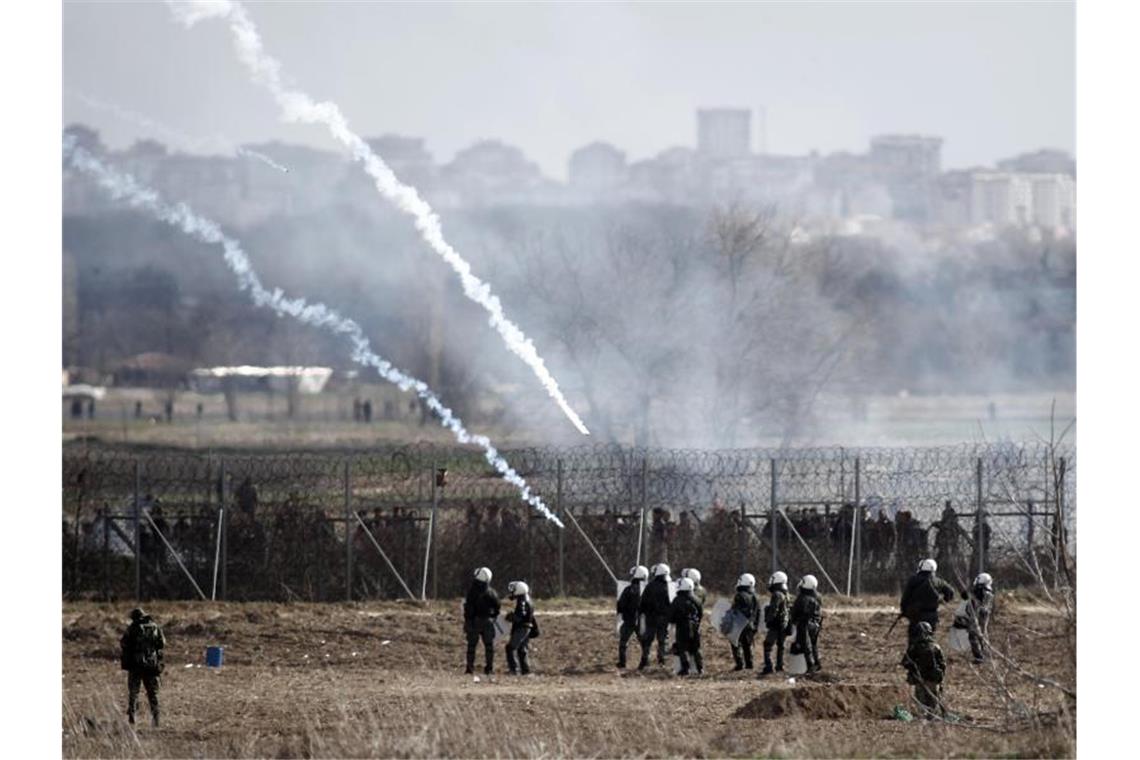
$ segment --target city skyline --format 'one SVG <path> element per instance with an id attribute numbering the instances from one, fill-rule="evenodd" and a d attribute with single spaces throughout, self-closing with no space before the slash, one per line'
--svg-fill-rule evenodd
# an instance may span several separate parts
<path id="1" fill-rule="evenodd" d="M 693 144 L 695 110 L 714 107 L 764 108 L 764 129 L 754 118 L 752 144 L 782 156 L 862 150 L 874 133 L 937 134 L 945 139 L 944 168 L 995 164 L 1000 158 L 1046 146 L 1075 153 L 1074 41 L 1072 4 L 1004 5 L 732 5 L 704 14 L 693 6 L 447 6 L 290 4 L 252 6 L 269 46 L 290 60 L 298 81 L 341 104 L 359 132 L 421 136 L 440 164 L 480 139 L 496 138 L 521 147 L 551 178 L 566 180 L 566 159 L 573 150 L 597 139 L 622 148 L 634 162 L 675 146 Z M 189 35 L 170 22 L 165 6 L 91 4 L 65 5 L 65 89 L 93 95 L 196 135 L 223 134 L 235 143 L 284 142 L 331 148 L 316 129 L 278 123 L 272 105 L 230 70 L 235 65 L 221 30 L 196 29 Z M 65 119 L 94 125 L 114 148 L 151 135 L 65 96 Z M 311 29 L 338 40 L 337 45 L 312 45 Z M 432 55 L 424 55 L 424 39 L 430 39 Z"/>

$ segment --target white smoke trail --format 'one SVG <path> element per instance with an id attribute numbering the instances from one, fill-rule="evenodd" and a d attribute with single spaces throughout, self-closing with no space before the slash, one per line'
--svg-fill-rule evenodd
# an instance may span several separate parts
<path id="1" fill-rule="evenodd" d="M 161 137 L 166 141 L 193 151 L 204 151 L 219 150 L 223 152 L 255 159 L 280 172 L 289 173 L 289 169 L 264 154 L 234 143 L 219 135 L 207 138 L 194 137 L 142 114 L 80 92 L 68 91 L 68 94 L 90 107 L 110 114 L 123 121 L 133 124 Z"/>
<path id="2" fill-rule="evenodd" d="M 392 171 L 359 135 L 350 130 L 346 119 L 334 102 L 316 103 L 307 93 L 286 87 L 282 80 L 280 62 L 265 52 L 258 30 L 241 4 L 227 0 L 167 0 L 176 18 L 188 27 L 206 18 L 226 18 L 236 43 L 238 56 L 250 71 L 254 81 L 270 90 L 287 119 L 325 125 L 336 139 L 348 147 L 354 159 L 361 162 L 380 193 L 404 212 L 412 216 L 423 240 L 459 275 L 465 296 L 483 307 L 490 314 L 489 323 L 503 338 L 508 348 L 531 368 L 551 397 L 580 432 L 588 436 L 589 431 L 571 407 L 531 341 L 520 328 L 506 317 L 499 298 L 492 293 L 490 287 L 472 272 L 470 264 L 444 239 L 439 217 L 413 187 L 401 183 Z"/>
<path id="3" fill-rule="evenodd" d="M 460 443 L 474 443 L 483 449 L 485 458 L 504 479 L 520 491 L 522 498 L 559 527 L 565 526 L 531 490 L 526 482 L 499 453 L 486 436 L 468 433 L 463 424 L 424 382 L 406 374 L 375 353 L 359 324 L 321 303 L 309 303 L 301 298 L 287 298 L 279 287 L 271 290 L 264 287 L 238 241 L 225 235 L 215 222 L 197 215 L 184 203 L 172 204 L 165 202 L 157 191 L 142 185 L 131 175 L 109 166 L 79 146 L 73 136 L 65 134 L 63 149 L 68 165 L 92 178 L 115 199 L 150 213 L 158 219 L 205 243 L 222 245 L 226 265 L 236 274 L 240 290 L 247 290 L 256 305 L 269 308 L 281 315 L 290 316 L 304 323 L 346 336 L 353 346 L 352 359 L 361 365 L 374 367 L 382 377 L 405 391 L 413 390 L 426 404 Z"/>
<path id="4" fill-rule="evenodd" d="M 239 145 L 235 150 L 237 154 L 253 158 L 283 173 L 289 173 L 289 169 L 273 160 L 273 159 L 261 153 Z"/>

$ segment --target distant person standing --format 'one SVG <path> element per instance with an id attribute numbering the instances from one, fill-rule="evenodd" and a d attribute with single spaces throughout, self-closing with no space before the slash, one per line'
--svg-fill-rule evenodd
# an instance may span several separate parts
<path id="1" fill-rule="evenodd" d="M 796 627 L 795 648 L 792 653 L 802 653 L 805 657 L 809 674 L 822 670 L 818 650 L 818 637 L 822 627 L 822 605 L 817 590 L 818 582 L 815 576 L 810 574 L 803 577 L 798 586 L 798 593 L 790 613 L 790 622 Z"/>
<path id="2" fill-rule="evenodd" d="M 787 576 L 783 571 L 777 571 L 770 577 L 768 587 L 771 597 L 764 610 L 764 621 L 766 629 L 766 635 L 763 643 L 764 667 L 760 675 L 765 675 L 783 671 L 784 649 L 785 639 L 789 633 L 790 625 L 790 614 L 788 597 Z M 771 654 L 774 645 L 776 649 L 776 659 L 774 670 Z"/>
<path id="3" fill-rule="evenodd" d="M 515 609 L 506 615 L 506 620 L 511 623 L 510 637 L 505 649 L 509 675 L 528 675 L 530 671 L 528 659 L 528 649 L 529 639 L 537 635 L 537 627 L 532 603 L 529 594 L 529 585 L 522 581 L 515 581 L 508 584 L 508 598 L 515 601 Z"/>
<path id="4" fill-rule="evenodd" d="M 730 645 L 735 664 L 734 671 L 753 668 L 753 644 L 759 620 L 760 602 L 755 592 L 756 578 L 750 573 L 744 573 L 738 579 L 731 609 L 747 620 L 736 645 Z"/>
<path id="5" fill-rule="evenodd" d="M 954 598 L 956 592 L 947 582 L 936 575 L 938 565 L 934 559 L 928 558 L 921 561 L 916 572 L 907 583 L 900 601 L 900 615 L 906 617 L 910 623 L 908 635 L 911 639 L 918 634 L 918 624 L 924 622 L 930 625 L 931 631 L 936 630 L 938 622 L 938 610 L 940 602 L 950 603 Z"/>
<path id="6" fill-rule="evenodd" d="M 638 633 L 639 604 L 642 591 L 642 585 L 648 578 L 648 568 L 638 565 L 630 569 L 630 583 L 622 592 L 617 601 L 616 609 L 621 618 L 619 637 L 618 668 L 625 669 L 627 662 L 627 651 L 629 639 Z M 648 658 L 648 644 L 638 637 L 641 644 L 644 660 Z"/>
<path id="7" fill-rule="evenodd" d="M 654 576 L 642 594 L 639 601 L 639 613 L 645 617 L 645 631 L 641 634 L 642 656 L 637 669 L 641 670 L 648 666 L 649 653 L 652 643 L 656 639 L 658 664 L 665 665 L 668 643 L 668 628 L 671 610 L 671 602 L 669 592 L 670 570 L 668 564 L 660 563 L 653 567 Z"/>
<path id="8" fill-rule="evenodd" d="M 676 595 L 670 606 L 669 622 L 675 626 L 676 638 L 674 649 L 680 660 L 680 669 L 678 675 L 685 676 L 690 674 L 690 660 L 698 675 L 703 674 L 703 663 L 701 651 L 700 628 L 702 616 L 702 608 L 693 596 L 694 584 L 691 578 L 682 578 L 678 583 Z"/>
<path id="9" fill-rule="evenodd" d="M 991 575 L 987 573 L 981 573 L 975 578 L 973 587 L 969 593 L 963 591 L 963 595 L 967 600 L 966 609 L 970 644 L 975 663 L 980 664 L 984 662 L 987 648 L 989 620 L 992 614 L 994 601 L 993 580 Z"/>
<path id="10" fill-rule="evenodd" d="M 163 655 L 165 640 L 160 627 L 139 607 L 130 612 L 131 623 L 121 640 L 121 669 L 128 671 L 128 722 L 134 724 L 140 686 L 145 687 L 154 727 L 159 726 L 159 699 L 160 677 L 164 668 Z"/>
<path id="11" fill-rule="evenodd" d="M 492 571 L 486 567 L 479 567 L 475 572 L 464 602 L 464 626 L 467 646 L 465 674 L 473 674 L 477 645 L 481 638 L 484 645 L 485 657 L 484 674 L 493 675 L 495 620 L 500 613 L 500 603 L 498 595 L 490 585 Z"/>

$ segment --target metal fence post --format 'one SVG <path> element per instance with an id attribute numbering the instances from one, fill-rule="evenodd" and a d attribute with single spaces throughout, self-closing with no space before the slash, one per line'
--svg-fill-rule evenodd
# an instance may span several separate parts
<path id="1" fill-rule="evenodd" d="M 437 479 L 438 465 L 433 460 L 431 480 L 431 496 L 432 502 L 431 511 L 429 516 L 428 533 L 426 544 L 421 589 L 421 600 L 426 600 L 426 594 L 429 570 L 434 559 L 435 528 L 438 506 L 438 497 L 439 491 Z"/>
<path id="2" fill-rule="evenodd" d="M 742 574 L 747 571 L 746 565 L 747 559 L 747 554 L 746 543 L 747 539 L 746 532 L 746 522 L 747 518 L 746 503 L 742 499 L 739 512 L 740 522 L 738 530 L 739 572 Z"/>
<path id="3" fill-rule="evenodd" d="M 438 561 L 439 548 L 438 531 L 438 506 L 439 498 L 438 491 L 433 488 L 433 503 L 429 529 L 430 533 L 429 550 L 431 554 L 432 594 L 434 599 L 439 599 L 439 584 Z M 433 483 L 435 482 L 433 474 Z"/>
<path id="4" fill-rule="evenodd" d="M 220 458 L 217 487 L 222 516 L 220 532 L 221 536 L 220 565 L 220 591 L 219 598 L 223 601 L 227 599 L 228 579 L 228 525 L 230 517 L 230 511 L 227 507 L 227 493 L 226 468 L 224 458 Z"/>
<path id="5" fill-rule="evenodd" d="M 1034 517 L 1035 511 L 1033 501 L 1027 501 L 1027 547 L 1028 555 L 1027 559 L 1031 567 L 1037 567 L 1034 563 L 1034 548 L 1035 534 Z"/>
<path id="6" fill-rule="evenodd" d="M 110 525 L 110 517 L 109 510 L 104 506 L 100 511 L 102 518 L 103 537 L 102 548 L 102 593 L 104 601 L 110 601 L 109 586 L 109 547 Z"/>
<path id="7" fill-rule="evenodd" d="M 983 465 L 982 458 L 978 457 L 976 461 L 976 509 L 975 520 L 977 559 L 976 572 L 980 574 L 985 570 L 985 554 L 986 550 L 985 541 L 985 506 L 983 492 Z"/>
<path id="8" fill-rule="evenodd" d="M 135 573 L 135 601 L 141 601 L 141 545 L 140 541 L 141 533 L 140 516 L 141 506 L 140 500 L 141 478 L 141 462 L 136 458 L 135 463 L 135 475 L 133 509 L 133 535 L 135 555 L 134 569 Z"/>
<path id="9" fill-rule="evenodd" d="M 856 596 L 861 595 L 862 553 L 862 522 L 861 495 L 861 458 L 856 456 L 854 464 L 854 502 L 853 521 L 854 543 L 854 574 L 855 578 L 854 585 L 854 592 Z"/>
<path id="10" fill-rule="evenodd" d="M 778 483 L 777 476 L 777 464 L 774 457 L 770 461 L 770 502 L 769 519 L 771 527 L 771 543 L 772 553 L 771 560 L 773 573 L 779 569 L 778 539 L 777 505 L 778 503 L 777 488 Z"/>
<path id="11" fill-rule="evenodd" d="M 565 528 L 558 529 L 558 574 L 559 594 L 562 598 L 566 596 L 565 583 L 565 547 L 564 542 Z M 564 522 L 563 492 L 563 463 L 561 458 L 557 459 L 556 474 L 556 509 L 559 520 Z"/>
<path id="12" fill-rule="evenodd" d="M 643 538 L 645 533 L 646 515 L 648 503 L 647 490 L 648 467 L 647 456 L 642 459 L 642 490 L 640 506 L 640 513 L 638 525 L 638 534 L 637 555 L 635 565 L 641 564 Z"/>
<path id="13" fill-rule="evenodd" d="M 346 458 L 343 467 L 343 499 L 344 503 L 346 579 L 345 598 L 348 602 L 352 600 L 352 537 L 353 529 L 351 507 L 350 474 L 350 459 Z"/>

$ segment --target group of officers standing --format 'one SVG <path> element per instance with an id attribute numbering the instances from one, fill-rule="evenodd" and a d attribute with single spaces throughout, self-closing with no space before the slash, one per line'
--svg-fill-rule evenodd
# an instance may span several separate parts
<path id="1" fill-rule="evenodd" d="M 639 565 L 630 569 L 630 583 L 618 597 L 616 609 L 620 619 L 617 668 L 626 668 L 628 643 L 636 636 L 641 650 L 638 670 L 647 668 L 654 640 L 657 644 L 657 664 L 665 665 L 668 650 L 677 655 L 680 665 L 679 676 L 705 672 L 701 648 L 701 628 L 707 596 L 698 569 L 684 569 L 672 595 L 669 565 L 659 564 L 649 568 Z M 790 653 L 804 655 L 809 674 L 821 671 L 818 642 L 824 616 L 815 576 L 808 574 L 798 582 L 795 599 L 791 601 L 786 573 L 777 570 L 768 580 L 769 601 L 762 607 L 753 574 L 745 573 L 738 577 L 730 611 L 742 627 L 731 649 L 736 671 L 753 668 L 753 644 L 760 629 L 765 631 L 763 642 L 764 666 L 761 677 L 784 670 L 785 639 L 795 631 Z M 900 663 L 914 689 L 915 699 L 926 717 L 946 717 L 941 690 L 947 663 L 933 635 L 938 626 L 940 605 L 954 600 L 955 588 L 937 576 L 935 559 L 923 559 L 901 594 L 899 619 L 908 619 L 908 647 Z M 140 608 L 131 611 L 131 623 L 121 641 L 121 667 L 128 672 L 128 719 L 134 723 L 140 687 L 145 687 L 155 726 L 159 720 L 159 693 L 165 639 L 158 624 Z M 508 633 L 500 627 L 501 602 L 491 585 L 492 573 L 488 567 L 477 568 L 463 603 L 467 674 L 473 674 L 478 643 L 485 645 L 485 675 L 494 673 L 494 643 L 498 633 Z M 515 581 L 508 584 L 507 597 L 515 606 L 504 617 L 510 626 L 505 651 L 509 674 L 529 675 L 529 640 L 541 635 L 527 582 Z M 955 614 L 954 627 L 965 631 L 976 665 L 985 661 L 989 653 L 988 627 L 994 604 L 993 579 L 984 571 L 975 578 L 972 588 L 960 592 L 965 602 Z M 674 626 L 675 640 L 670 650 L 669 625 Z"/>
<path id="2" fill-rule="evenodd" d="M 672 591 L 671 567 L 664 563 L 648 568 L 639 564 L 629 570 L 629 582 L 617 598 L 616 611 L 619 617 L 617 668 L 626 669 L 629 643 L 635 637 L 640 647 L 639 671 L 649 666 L 653 643 L 657 642 L 657 664 L 665 665 L 668 652 L 678 656 L 679 676 L 702 675 L 705 667 L 701 644 L 701 626 L 708 595 L 698 569 L 684 568 Z M 735 642 L 730 644 L 736 672 L 753 668 L 753 645 L 760 631 L 764 631 L 762 677 L 784 671 L 785 640 L 794 633 L 790 654 L 803 654 L 809 675 L 820 671 L 819 638 L 824 617 L 816 576 L 802 576 L 792 600 L 786 572 L 777 571 L 767 579 L 768 603 L 762 605 L 752 573 L 739 576 L 729 612 L 741 627 Z M 933 635 L 938 626 L 940 605 L 954 601 L 955 589 L 937 575 L 936 560 L 923 559 L 903 590 L 898 619 L 908 619 L 908 646 L 900 663 L 914 689 L 914 697 L 925 717 L 946 717 L 941 689 L 947 661 Z M 490 568 L 478 567 L 463 606 L 467 646 L 466 673 L 473 674 L 478 643 L 483 641 L 485 652 L 484 674 L 492 674 L 500 601 L 490 583 L 492 575 Z M 971 589 L 959 592 L 965 602 L 955 614 L 954 628 L 964 629 L 976 664 L 986 661 L 988 628 L 994 600 L 993 581 L 988 573 L 979 573 Z M 510 674 L 529 674 L 528 641 L 539 634 L 527 583 L 516 580 L 508 585 L 508 597 L 516 606 L 505 618 L 511 626 L 505 649 Z M 674 630 L 674 643 L 669 643 L 669 626 Z"/>

